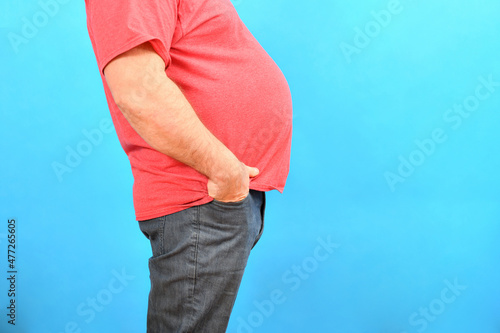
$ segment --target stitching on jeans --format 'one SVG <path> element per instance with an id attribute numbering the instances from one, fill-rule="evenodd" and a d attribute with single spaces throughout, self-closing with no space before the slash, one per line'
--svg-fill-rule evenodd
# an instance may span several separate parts
<path id="1" fill-rule="evenodd" d="M 253 249 L 260 239 L 263 233 L 264 225 L 264 221 L 265 211 L 266 201 L 265 192 L 261 192 L 262 194 L 262 200 L 260 208 L 261 221 L 261 225 L 260 229 L 252 246 L 252 250 Z"/>
<path id="2" fill-rule="evenodd" d="M 195 306 L 195 292 L 197 272 L 198 248 L 200 231 L 200 206 L 197 206 L 195 212 L 196 210 L 195 218 L 193 222 L 194 226 L 193 230 L 194 232 L 194 245 L 193 252 L 194 250 L 193 257 L 193 264 L 194 264 L 192 280 L 192 286 L 190 298 L 191 300 L 191 319 L 190 324 L 194 325 L 195 311 L 196 313 Z"/>
<path id="3" fill-rule="evenodd" d="M 160 255 L 163 255 L 164 253 L 164 234 L 165 222 L 165 218 L 163 218 L 161 223 L 160 236 L 159 234 L 160 240 Z"/>

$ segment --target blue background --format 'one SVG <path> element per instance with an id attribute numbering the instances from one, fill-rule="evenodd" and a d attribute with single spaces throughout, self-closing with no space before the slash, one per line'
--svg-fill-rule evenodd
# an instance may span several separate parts
<path id="1" fill-rule="evenodd" d="M 290 175 L 284 194 L 269 192 L 265 234 L 252 253 L 227 332 L 337 332 L 341 333 L 500 332 L 500 216 L 499 197 L 500 86 L 484 86 L 482 79 L 500 82 L 500 3 L 495 0 L 440 0 L 293 1 L 235 0 L 234 4 L 246 25 L 282 69 L 290 84 L 294 101 L 294 132 Z M 110 119 L 95 59 L 86 30 L 84 1 L 66 0 L 44 20 L 43 6 L 35 1 L 3 0 L 0 5 L 0 152 L 0 268 L 0 332 L 145 332 L 150 248 L 135 222 L 132 200 L 132 177 L 128 161 L 113 130 L 89 147 L 77 165 L 58 178 L 52 164 L 65 163 L 67 149 L 85 148 L 85 131 L 97 130 L 102 119 Z M 7 325 L 7 219 L 17 220 L 17 326 Z M 39 26 L 18 46 L 10 40 L 35 18 Z M 472 111 L 460 117 L 450 109 L 466 102 Z M 334 242 L 328 253 L 320 244 Z M 89 304 L 93 298 L 99 303 L 95 311 Z M 482 101 L 474 97 L 479 90 Z"/>

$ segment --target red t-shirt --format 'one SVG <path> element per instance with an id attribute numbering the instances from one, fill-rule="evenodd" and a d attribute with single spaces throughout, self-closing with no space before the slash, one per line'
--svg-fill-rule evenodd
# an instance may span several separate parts
<path id="1" fill-rule="evenodd" d="M 250 181 L 250 189 L 265 191 L 276 189 L 283 192 L 289 168 L 292 128 L 292 103 L 289 87 L 281 71 L 241 21 L 230 0 L 86 0 L 88 30 L 102 78 L 111 114 L 119 140 L 130 161 L 134 179 L 134 204 L 137 220 L 145 220 L 169 214 L 214 200 L 208 195 L 207 177 L 194 169 L 152 148 L 134 131 L 114 102 L 103 74 L 103 69 L 112 59 L 138 45 L 149 41 L 166 64 L 166 75 L 178 85 L 204 125 L 246 165 L 257 167 L 260 171 L 259 175 Z"/>

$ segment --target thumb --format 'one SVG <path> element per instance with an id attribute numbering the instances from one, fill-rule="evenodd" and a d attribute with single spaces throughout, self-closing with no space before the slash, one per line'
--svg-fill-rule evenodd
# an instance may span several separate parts
<path id="1" fill-rule="evenodd" d="M 248 167 L 247 165 L 248 173 L 249 171 L 249 176 L 250 178 L 255 177 L 260 173 L 259 169 L 255 167 Z"/>

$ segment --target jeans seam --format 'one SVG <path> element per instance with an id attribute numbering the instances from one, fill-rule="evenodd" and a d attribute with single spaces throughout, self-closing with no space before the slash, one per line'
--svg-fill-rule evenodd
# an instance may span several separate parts
<path id="1" fill-rule="evenodd" d="M 260 219 L 261 223 L 259 231 L 257 234 L 251 249 L 253 249 L 260 239 L 262 235 L 264 227 L 264 221 L 265 207 L 266 203 L 265 192 L 261 192 L 262 194 L 262 199 L 261 206 L 259 210 L 260 214 Z"/>
<path id="2" fill-rule="evenodd" d="M 198 251 L 200 231 L 200 214 L 201 214 L 199 205 L 195 210 L 195 218 L 193 222 L 193 257 L 192 255 L 193 266 L 192 277 L 191 275 L 192 282 L 190 295 L 191 315 L 190 321 L 188 327 L 192 327 L 194 330 L 195 321 L 194 323 L 196 313 L 196 309 L 195 302 L 196 304 L 195 293 L 196 283 L 198 260 Z"/>
<path id="3" fill-rule="evenodd" d="M 161 224 L 159 239 L 160 237 L 160 254 L 163 255 L 164 253 L 164 234 L 165 222 L 165 218 L 163 218 Z"/>

